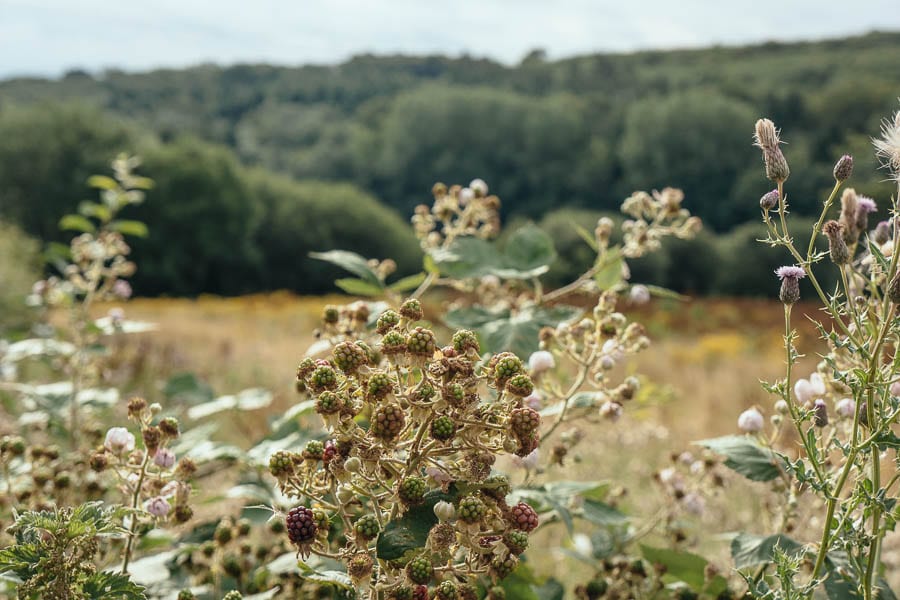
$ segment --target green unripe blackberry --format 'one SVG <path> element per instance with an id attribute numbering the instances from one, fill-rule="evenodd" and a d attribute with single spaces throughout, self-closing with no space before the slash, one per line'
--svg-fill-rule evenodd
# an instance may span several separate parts
<path id="1" fill-rule="evenodd" d="M 634 575 L 646 577 L 647 573 L 645 563 L 640 559 L 635 559 L 629 566 L 629 571 Z"/>
<path id="2" fill-rule="evenodd" d="M 370 401 L 377 401 L 381 400 L 393 392 L 393 379 L 387 373 L 379 372 L 373 374 L 368 381 L 366 393 L 366 398 Z"/>
<path id="3" fill-rule="evenodd" d="M 332 325 L 337 324 L 339 320 L 340 316 L 340 312 L 338 308 L 332 305 L 327 305 L 323 310 L 322 320 L 325 324 Z"/>
<path id="4" fill-rule="evenodd" d="M 379 405 L 373 413 L 370 428 L 371 433 L 377 438 L 389 441 L 394 439 L 402 430 L 405 424 L 405 414 L 402 408 L 398 404 L 392 403 Z"/>
<path id="5" fill-rule="evenodd" d="M 230 522 L 225 520 L 218 524 L 214 532 L 214 540 L 221 545 L 225 545 L 233 539 L 234 532 Z"/>
<path id="6" fill-rule="evenodd" d="M 357 538 L 364 542 L 366 542 L 376 538 L 381 530 L 377 520 L 374 515 L 365 515 L 356 520 L 354 526 L 354 530 Z"/>
<path id="7" fill-rule="evenodd" d="M 470 584 L 463 584 L 459 586 L 459 600 L 478 600 L 477 592 L 474 586 Z"/>
<path id="8" fill-rule="evenodd" d="M 464 402 L 466 398 L 466 392 L 465 387 L 458 383 L 451 383 L 443 388 L 442 396 L 445 401 L 452 406 L 457 407 L 461 406 Z"/>
<path id="9" fill-rule="evenodd" d="M 285 522 L 281 517 L 276 517 L 268 520 L 268 529 L 273 533 L 279 534 L 284 532 L 286 528 Z"/>
<path id="10" fill-rule="evenodd" d="M 482 493 L 498 501 L 503 500 L 510 492 L 511 488 L 508 478 L 504 475 L 499 474 L 491 476 L 484 480 L 481 489 Z"/>
<path id="11" fill-rule="evenodd" d="M 252 526 L 251 522 L 247 519 L 240 519 L 236 525 L 237 530 L 237 534 L 242 537 L 246 536 L 250 533 Z"/>
<path id="12" fill-rule="evenodd" d="M 506 600 L 507 597 L 504 588 L 497 586 L 493 586 L 489 591 L 487 595 L 485 600 Z"/>
<path id="13" fill-rule="evenodd" d="M 429 383 L 424 381 L 412 392 L 412 399 L 419 402 L 426 402 L 433 398 L 435 393 L 435 388 Z"/>
<path id="14" fill-rule="evenodd" d="M 389 592 L 388 596 L 389 600 L 413 600 L 413 588 L 407 585 L 402 585 Z"/>
<path id="15" fill-rule="evenodd" d="M 321 415 L 328 415 L 335 414 L 341 410 L 343 404 L 339 395 L 331 391 L 324 391 L 317 397 L 315 408 L 316 412 Z"/>
<path id="16" fill-rule="evenodd" d="M 349 341 L 345 341 L 338 344 L 334 347 L 332 352 L 335 364 L 347 375 L 356 373 L 360 366 L 367 364 L 368 360 L 368 355 L 366 351 L 355 343 Z"/>
<path id="17" fill-rule="evenodd" d="M 225 573 L 234 578 L 239 578 L 243 571 L 239 557 L 233 554 L 229 554 L 222 558 L 222 568 Z"/>
<path id="18" fill-rule="evenodd" d="M 459 591 L 456 585 L 450 581 L 444 581 L 439 584 L 435 590 L 435 600 L 459 600 Z"/>
<path id="19" fill-rule="evenodd" d="M 196 600 L 196 596 L 190 589 L 185 589 L 180 591 L 177 597 L 177 600 Z"/>
<path id="20" fill-rule="evenodd" d="M 419 556 L 411 560 L 406 567 L 406 573 L 410 580 L 417 584 L 424 585 L 430 581 L 434 572 L 434 568 L 429 558 L 425 556 Z"/>
<path id="21" fill-rule="evenodd" d="M 353 581 L 358 584 L 371 577 L 374 566 L 374 562 L 371 556 L 367 553 L 361 553 L 353 556 L 347 564 L 347 572 Z"/>
<path id="22" fill-rule="evenodd" d="M 470 495 L 461 499 L 457 507 L 457 514 L 458 518 L 467 523 L 471 524 L 480 522 L 487 512 L 487 507 L 483 500 L 476 496 Z"/>
<path id="23" fill-rule="evenodd" d="M 480 353 L 480 346 L 476 335 L 471 330 L 460 330 L 455 332 L 452 338 L 452 344 L 454 349 L 461 354 L 465 354 L 471 351 L 476 354 Z"/>
<path id="24" fill-rule="evenodd" d="M 216 548 L 214 543 L 210 542 L 206 542 L 201 546 L 200 550 L 203 555 L 207 558 L 211 557 L 215 554 Z"/>
<path id="25" fill-rule="evenodd" d="M 424 497 L 427 491 L 427 485 L 424 479 L 416 476 L 411 476 L 401 481 L 398 490 L 398 496 L 403 503 L 408 506 L 414 506 L 420 504 L 424 501 Z"/>
<path id="26" fill-rule="evenodd" d="M 242 600 L 243 596 L 239 591 L 233 590 L 225 594 L 222 600 Z"/>
<path id="27" fill-rule="evenodd" d="M 416 299 L 410 298 L 403 303 L 400 308 L 400 315 L 410 321 L 420 321 L 424 316 L 424 312 L 420 302 Z"/>
<path id="28" fill-rule="evenodd" d="M 313 518 L 317 528 L 317 533 L 327 531 L 330 527 L 330 522 L 329 518 L 327 514 L 324 510 L 320 509 L 313 509 Z"/>
<path id="29" fill-rule="evenodd" d="M 534 390 L 534 385 L 530 376 L 524 373 L 520 373 L 511 377 L 507 383 L 506 388 L 509 392 L 516 396 L 523 397 L 529 396 Z"/>
<path id="30" fill-rule="evenodd" d="M 403 353 L 406 349 L 406 339 L 399 331 L 390 331 L 383 336 L 381 344 L 381 350 L 386 356 L 391 356 Z"/>
<path id="31" fill-rule="evenodd" d="M 412 355 L 426 357 L 431 357 L 434 353 L 436 349 L 436 342 L 434 333 L 430 330 L 422 327 L 417 327 L 408 334 L 406 342 L 407 351 Z"/>
<path id="32" fill-rule="evenodd" d="M 311 358 L 304 358 L 299 364 L 297 368 L 297 380 L 304 380 L 312 374 L 315 370 L 317 366 L 315 360 Z"/>
<path id="33" fill-rule="evenodd" d="M 400 320 L 400 315 L 396 312 L 392 310 L 387 310 L 381 314 L 377 320 L 376 325 L 376 332 L 380 335 L 384 335 L 398 324 Z"/>
<path id="34" fill-rule="evenodd" d="M 595 578 L 588 582 L 585 587 L 585 593 L 588 599 L 589 600 L 598 600 L 608 592 L 608 584 L 606 580 L 602 578 Z"/>
<path id="35" fill-rule="evenodd" d="M 524 553 L 528 546 L 528 535 L 526 532 L 517 530 L 507 532 L 504 536 L 504 542 L 512 554 L 519 555 Z"/>
<path id="36" fill-rule="evenodd" d="M 513 409 L 510 414 L 509 425 L 514 434 L 520 439 L 530 437 L 539 428 L 541 421 L 540 414 L 534 409 L 527 407 Z"/>
<path id="37" fill-rule="evenodd" d="M 311 460 L 320 460 L 324 454 L 324 443 L 318 440 L 312 440 L 308 442 L 302 454 L 304 459 Z"/>
<path id="38" fill-rule="evenodd" d="M 5 436 L 0 443 L 0 453 L 6 454 L 17 457 L 24 455 L 26 448 L 26 442 L 21 436 Z"/>
<path id="39" fill-rule="evenodd" d="M 452 418 L 446 415 L 442 415 L 431 422 L 430 431 L 432 438 L 441 441 L 449 441 L 455 436 L 456 430 L 456 425 Z"/>
<path id="40" fill-rule="evenodd" d="M 518 557 L 511 554 L 502 559 L 498 557 L 493 560 L 490 566 L 491 571 L 497 579 L 502 579 L 506 577 L 514 571 L 518 565 Z"/>
<path id="41" fill-rule="evenodd" d="M 309 385 L 314 391 L 319 392 L 326 390 L 334 390 L 337 386 L 337 375 L 334 369 L 330 366 L 324 365 L 319 365 L 312 373 L 309 378 Z"/>
<path id="42" fill-rule="evenodd" d="M 493 376 L 497 382 L 504 382 L 513 376 L 524 371 L 524 367 L 522 362 L 518 357 L 513 354 L 508 352 L 504 352 L 494 356 L 489 364 L 492 365 Z"/>

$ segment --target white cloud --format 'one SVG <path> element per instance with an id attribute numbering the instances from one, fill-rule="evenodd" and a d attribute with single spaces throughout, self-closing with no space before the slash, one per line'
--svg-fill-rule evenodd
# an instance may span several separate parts
<path id="1" fill-rule="evenodd" d="M 757 42 L 772 39 L 808 39 L 862 33 L 871 29 L 900 30 L 900 11 L 896 11 L 896 0 L 820 1 L 798 0 L 645 0 L 641 2 L 562 0 L 553 3 L 539 0 L 405 0 L 383 1 L 349 0 L 300 0 L 293 2 L 273 0 L 148 0 L 140 3 L 103 0 L 0 0 L 0 76 L 19 74 L 57 75 L 73 67 L 97 70 L 112 66 L 133 70 L 163 66 L 177 67 L 204 62 L 336 63 L 360 52 L 474 54 L 513 63 L 535 47 L 545 48 L 552 58 L 580 53 Z"/>

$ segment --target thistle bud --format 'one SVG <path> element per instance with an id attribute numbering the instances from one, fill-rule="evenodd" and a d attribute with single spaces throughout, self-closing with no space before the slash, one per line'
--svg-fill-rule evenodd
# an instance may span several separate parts
<path id="1" fill-rule="evenodd" d="M 891 302 L 895 304 L 900 304 L 900 270 L 894 276 L 889 283 L 887 288 L 886 293 Z"/>
<path id="2" fill-rule="evenodd" d="M 813 421 L 816 427 L 826 427 L 829 421 L 827 410 L 827 406 L 824 400 L 818 398 L 814 403 L 814 409 Z"/>
<path id="3" fill-rule="evenodd" d="M 777 189 L 773 189 L 762 196 L 759 201 L 760 207 L 763 211 L 768 211 L 773 210 L 778 207 L 779 201 L 779 193 Z"/>
<path id="4" fill-rule="evenodd" d="M 853 169 L 853 159 L 851 155 L 844 154 L 836 163 L 833 171 L 834 177 L 837 182 L 844 182 L 851 176 Z"/>
<path id="5" fill-rule="evenodd" d="M 873 212 L 877 212 L 877 206 L 873 199 L 863 196 L 858 197 L 855 219 L 855 224 L 858 231 L 863 232 L 868 229 L 868 215 Z"/>
<path id="6" fill-rule="evenodd" d="M 738 428 L 745 433 L 756 433 L 762 430 L 764 426 L 764 419 L 762 414 L 755 408 L 751 408 L 741 413 L 738 419 Z"/>
<path id="7" fill-rule="evenodd" d="M 854 188 L 846 188 L 842 194 L 841 201 L 841 210 L 840 221 L 844 226 L 844 239 L 847 244 L 854 243 L 858 237 L 860 232 L 857 228 L 856 221 L 858 199 Z"/>
<path id="8" fill-rule="evenodd" d="M 879 245 L 884 244 L 890 240 L 892 232 L 891 231 L 891 224 L 887 221 L 882 221 L 877 224 L 873 233 L 873 241 Z"/>
<path id="9" fill-rule="evenodd" d="M 839 222 L 834 220 L 830 220 L 823 226 L 823 231 L 828 239 L 830 257 L 833 263 L 837 265 L 846 264 L 850 259 L 850 255 L 849 250 L 844 239 L 844 226 Z"/>
<path id="10" fill-rule="evenodd" d="M 783 266 L 774 271 L 781 281 L 781 287 L 779 297 L 782 303 L 786 305 L 791 305 L 795 303 L 800 299 L 799 280 L 805 276 L 805 272 L 802 267 L 790 266 Z"/>
<path id="11" fill-rule="evenodd" d="M 788 164 L 779 146 L 781 142 L 778 133 L 772 121 L 768 119 L 761 119 L 756 122 L 755 133 L 755 145 L 762 150 L 767 178 L 778 183 L 782 183 L 788 179 L 790 172 Z"/>

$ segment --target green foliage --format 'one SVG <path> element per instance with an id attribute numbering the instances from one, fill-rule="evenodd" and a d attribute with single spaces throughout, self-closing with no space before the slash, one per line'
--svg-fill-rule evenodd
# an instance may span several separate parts
<path id="1" fill-rule="evenodd" d="M 15 226 L 0 221 L 0 294 L 0 334 L 8 329 L 19 329 L 26 325 L 31 317 L 25 303 L 26 295 L 30 292 L 32 284 L 39 278 L 41 261 L 38 243 Z"/>
<path id="2" fill-rule="evenodd" d="M 783 460 L 769 448 L 762 445 L 750 436 L 737 436 L 733 435 L 696 442 L 696 444 L 709 449 L 725 457 L 725 465 L 753 481 L 770 481 L 782 475 Z"/>

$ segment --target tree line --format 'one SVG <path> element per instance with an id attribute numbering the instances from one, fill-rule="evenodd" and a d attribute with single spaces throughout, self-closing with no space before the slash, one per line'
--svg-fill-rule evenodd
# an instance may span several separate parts
<path id="1" fill-rule="evenodd" d="M 145 294 L 239 293 L 280 287 L 309 293 L 327 289 L 333 272 L 306 259 L 306 251 L 342 247 L 375 257 L 395 256 L 403 270 L 415 270 L 420 254 L 404 223 L 416 204 L 428 201 L 431 184 L 484 178 L 503 201 L 504 218 L 560 223 L 562 217 L 547 214 L 561 207 L 582 211 L 613 211 L 632 190 L 676 186 L 685 189 L 687 206 L 704 220 L 712 238 L 737 235 L 758 218 L 758 199 L 768 188 L 749 137 L 756 117 L 768 116 L 782 127 L 793 175 L 787 184 L 793 211 L 812 215 L 830 186 L 833 161 L 846 151 L 855 155 L 857 168 L 850 183 L 862 193 L 886 200 L 891 192 L 872 155 L 868 139 L 878 131 L 880 118 L 895 109 L 900 87 L 900 34 L 877 33 L 824 42 L 580 57 L 551 62 L 535 51 L 515 67 L 469 57 L 360 56 L 338 66 L 275 67 L 267 65 L 211 66 L 137 73 L 70 73 L 57 80 L 17 79 L 0 82 L 0 216 L 42 240 L 59 239 L 57 220 L 84 198 L 87 175 L 105 170 L 108 159 L 123 150 L 144 156 L 144 172 L 159 183 L 133 217 L 147 220 L 153 235 L 135 245 L 142 267 L 135 284 Z M 668 274 L 678 290 L 749 292 L 691 280 L 683 264 Z"/>

